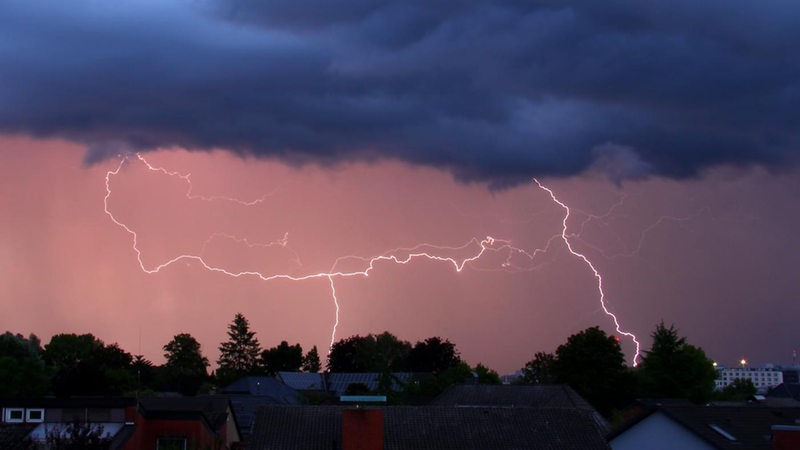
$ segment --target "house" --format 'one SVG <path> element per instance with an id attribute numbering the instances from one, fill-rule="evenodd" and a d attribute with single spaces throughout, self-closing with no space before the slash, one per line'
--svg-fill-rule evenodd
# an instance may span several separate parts
<path id="1" fill-rule="evenodd" d="M 223 398 L 201 397 L 153 397 L 139 400 L 132 435 L 125 444 L 124 450 L 154 450 L 175 449 L 184 450 L 194 448 L 221 450 L 231 449 L 241 440 L 236 419 L 229 401 Z"/>
<path id="2" fill-rule="evenodd" d="M 457 407 L 449 406 L 389 406 L 381 408 L 362 408 L 347 406 L 288 406 L 275 405 L 262 407 L 258 410 L 248 446 L 250 450 L 333 449 L 351 450 L 369 448 L 374 450 L 455 449 L 494 449 L 498 450 L 555 449 L 608 449 L 604 436 L 596 425 L 590 411 L 574 408 Z"/>
<path id="3" fill-rule="evenodd" d="M 259 406 L 277 404 L 301 404 L 301 398 L 298 392 L 273 377 L 263 376 L 247 376 L 223 388 L 219 394 L 211 397 L 223 398 L 230 401 L 235 416 L 237 420 L 242 441 L 246 442 L 249 436 L 256 410 Z"/>
<path id="4" fill-rule="evenodd" d="M 49 436 L 65 432 L 70 424 L 77 423 L 85 424 L 98 432 L 100 436 L 111 441 L 111 450 L 123 449 L 131 434 L 133 425 L 132 418 L 135 413 L 135 400 L 128 398 L 15 398 L 0 400 L 2 435 L 2 440 L 8 448 L 21 448 L 23 439 L 36 443 L 45 442 Z"/>
<path id="5" fill-rule="evenodd" d="M 800 441 L 800 429 L 797 425 L 800 418 L 800 408 L 775 407 L 763 404 L 714 405 L 696 405 L 685 402 L 670 402 L 664 403 L 638 402 L 630 419 L 608 435 L 609 446 L 615 450 L 639 449 L 644 448 L 656 450 L 681 448 L 686 449 L 795 449 Z"/>
<path id="6" fill-rule="evenodd" d="M 225 399 L 195 398 L 185 397 L 136 399 L 130 398 L 75 397 L 71 398 L 29 398 L 1 399 L 0 443 L 8 448 L 24 448 L 23 442 L 42 443 L 50 436 L 66 432 L 70 426 L 77 424 L 96 431 L 101 437 L 110 440 L 110 450 L 140 450 L 172 448 L 187 449 L 194 445 L 203 448 L 223 450 L 232 448 L 240 439 L 238 427 L 229 402 Z"/>

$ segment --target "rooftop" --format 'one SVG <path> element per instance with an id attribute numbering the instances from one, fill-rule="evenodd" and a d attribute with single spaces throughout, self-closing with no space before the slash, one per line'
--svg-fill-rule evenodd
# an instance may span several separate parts
<path id="1" fill-rule="evenodd" d="M 385 420 L 384 449 L 427 450 L 516 449 L 609 449 L 589 410 L 563 408 L 459 407 L 445 406 L 390 406 L 384 408 Z M 262 407 L 258 411 L 249 446 L 253 450 L 287 449 L 328 450 L 342 442 L 342 412 L 347 406 L 275 406 Z"/>

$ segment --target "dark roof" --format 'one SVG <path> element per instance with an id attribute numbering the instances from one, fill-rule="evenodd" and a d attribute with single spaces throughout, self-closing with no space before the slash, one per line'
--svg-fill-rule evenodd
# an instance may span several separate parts
<path id="1" fill-rule="evenodd" d="M 790 398 L 795 400 L 800 401 L 800 383 L 788 383 L 784 382 L 775 387 L 768 392 L 767 397 L 770 398 Z"/>
<path id="2" fill-rule="evenodd" d="M 214 396 L 229 399 L 236 417 L 240 435 L 243 441 L 247 441 L 255 416 L 256 409 L 261 406 L 278 404 L 289 405 L 301 404 L 300 395 L 295 390 L 273 377 L 261 376 L 249 376 L 239 380 L 222 389 L 221 393 Z"/>
<path id="3" fill-rule="evenodd" d="M 255 417 L 256 410 L 260 407 L 275 404 L 263 397 L 259 397 L 246 395 L 228 395 L 222 394 L 218 396 L 227 398 L 230 402 L 236 418 L 241 439 L 246 442 L 250 434 Z"/>
<path id="4" fill-rule="evenodd" d="M 383 408 L 385 415 L 385 449 L 423 450 L 472 449 L 609 449 L 604 438 L 595 425 L 590 411 L 564 408 L 457 407 L 439 406 L 393 406 Z M 254 450 L 323 449 L 340 448 L 342 436 L 342 411 L 347 407 L 339 406 L 268 406 L 259 409 L 248 448 Z"/>
<path id="5" fill-rule="evenodd" d="M 590 404 L 567 385 L 479 385 L 458 385 L 452 386 L 443 392 L 432 401 L 431 405 L 468 406 L 509 406 L 547 408 L 575 408 L 587 410 L 593 410 Z"/>
<path id="6" fill-rule="evenodd" d="M 278 372 L 277 378 L 291 388 L 298 390 L 309 390 L 322 391 L 326 390 L 325 385 L 325 379 L 324 374 L 319 373 L 299 372 Z"/>
<path id="7" fill-rule="evenodd" d="M 24 440 L 27 436 L 35 427 L 35 425 L 25 424 L 8 424 L 2 423 L 0 426 L 0 450 L 17 450 L 23 447 Z"/>
<path id="8" fill-rule="evenodd" d="M 693 433 L 701 439 L 719 449 L 772 449 L 771 429 L 772 425 L 795 425 L 800 418 L 800 407 L 774 407 L 762 404 L 716 405 L 674 404 L 638 404 L 641 412 L 607 436 L 610 441 L 626 432 L 647 417 L 655 413 L 661 413 Z M 730 440 L 722 432 L 732 436 L 736 440 Z"/>
<path id="9" fill-rule="evenodd" d="M 0 407 L 48 408 L 123 408 L 136 405 L 136 399 L 125 397 L 70 397 L 66 398 L 48 397 L 31 397 L 29 398 L 0 398 Z"/>
<path id="10" fill-rule="evenodd" d="M 227 398 L 208 396 L 202 397 L 157 397 L 143 398 L 139 400 L 139 411 L 145 418 L 156 419 L 177 420 L 196 419 L 205 421 L 211 430 L 216 431 L 227 422 L 230 403 Z"/>
<path id="11" fill-rule="evenodd" d="M 295 404 L 299 403 L 299 394 L 295 390 L 273 377 L 263 376 L 252 376 L 242 378 L 222 389 L 221 394 L 229 395 L 232 394 L 256 396 L 264 398 L 275 404 Z"/>

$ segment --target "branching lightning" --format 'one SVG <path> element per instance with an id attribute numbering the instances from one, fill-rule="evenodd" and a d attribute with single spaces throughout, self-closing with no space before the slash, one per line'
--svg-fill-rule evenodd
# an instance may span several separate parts
<path id="1" fill-rule="evenodd" d="M 537 256 L 548 251 L 553 243 L 561 240 L 572 255 L 584 262 L 596 278 L 600 304 L 603 310 L 612 320 L 618 333 L 631 339 L 636 349 L 632 364 L 637 365 L 640 349 L 639 342 L 634 334 L 623 330 L 616 315 L 607 308 L 602 276 L 588 257 L 574 249 L 568 231 L 568 222 L 571 212 L 569 207 L 555 196 L 552 190 L 540 183 L 537 179 L 533 180 L 538 188 L 546 192 L 554 203 L 564 210 L 561 232 L 553 235 L 547 242 L 544 248 L 529 250 L 515 247 L 510 240 L 496 238 L 489 236 L 481 239 L 473 238 L 459 247 L 439 246 L 425 243 L 409 248 L 397 248 L 376 256 L 366 257 L 353 255 L 337 257 L 328 271 L 314 272 L 298 275 L 287 273 L 263 273 L 253 270 L 236 271 L 210 263 L 204 256 L 206 247 L 215 239 L 227 239 L 251 248 L 279 246 L 288 249 L 294 254 L 293 263 L 302 268 L 299 255 L 290 248 L 288 233 L 280 239 L 263 244 L 253 243 L 246 239 L 222 232 L 215 233 L 207 238 L 198 254 L 180 254 L 160 263 L 149 265 L 145 263 L 139 244 L 139 236 L 135 230 L 117 218 L 112 211 L 109 204 L 112 194 L 112 180 L 132 158 L 124 155 L 115 169 L 106 172 L 105 183 L 104 211 L 111 221 L 129 234 L 132 240 L 132 247 L 141 270 L 148 274 L 154 274 L 178 262 L 195 262 L 208 271 L 236 278 L 243 277 L 253 277 L 266 281 L 282 279 L 297 282 L 316 279 L 324 279 L 328 281 L 330 292 L 335 308 L 335 317 L 331 333 L 330 346 L 335 342 L 340 313 L 340 307 L 335 284 L 335 278 L 366 277 L 382 262 L 405 265 L 419 259 L 424 259 L 445 263 L 460 273 L 467 267 L 476 270 L 493 270 L 513 272 L 531 270 Z M 250 202 L 222 196 L 205 197 L 193 194 L 190 174 L 183 174 L 151 165 L 141 154 L 135 156 L 148 170 L 181 179 L 187 186 L 186 196 L 189 200 L 233 202 L 244 207 L 251 207 L 263 202 L 266 196 Z M 493 269 L 481 268 L 473 264 L 488 253 L 505 255 L 503 262 Z M 360 268 L 356 270 L 346 270 L 339 267 L 358 262 Z M 531 265 L 521 265 L 514 263 L 513 258 L 523 258 Z M 457 257 L 451 255 L 457 253 L 467 255 Z"/>
<path id="2" fill-rule="evenodd" d="M 606 302 L 605 293 L 603 287 L 603 279 L 600 273 L 595 266 L 584 254 L 577 251 L 573 248 L 568 235 L 568 227 L 567 223 L 570 216 L 570 209 L 567 205 L 557 198 L 551 189 L 543 185 L 535 178 L 534 181 L 538 187 L 548 193 L 553 202 L 557 204 L 564 209 L 565 214 L 562 220 L 562 226 L 561 237 L 569 252 L 584 262 L 592 272 L 597 281 L 597 286 L 600 298 L 599 299 L 602 309 L 613 321 L 615 326 L 615 330 L 621 335 L 629 337 L 635 343 L 635 353 L 632 362 L 633 366 L 637 365 L 640 352 L 640 344 L 637 338 L 633 333 L 623 330 L 616 315 L 608 309 Z"/>

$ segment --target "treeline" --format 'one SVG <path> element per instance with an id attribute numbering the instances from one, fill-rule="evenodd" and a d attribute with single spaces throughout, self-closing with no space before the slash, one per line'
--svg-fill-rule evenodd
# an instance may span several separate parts
<path id="1" fill-rule="evenodd" d="M 264 350 L 243 314 L 236 314 L 228 329 L 228 339 L 220 344 L 216 370 L 209 373 L 210 364 L 197 340 L 188 333 L 177 334 L 163 346 L 165 363 L 158 367 L 141 355 L 132 355 L 115 344 L 107 344 L 90 334 L 57 334 L 44 347 L 36 336 L 25 337 L 7 332 L 0 336 L 0 396 L 130 395 L 173 390 L 188 396 L 210 391 L 249 375 L 273 375 L 280 371 L 320 372 L 323 368 L 316 346 L 305 352 L 299 344 L 290 345 L 285 341 Z M 601 413 L 609 417 L 637 398 L 681 398 L 703 403 L 711 399 L 742 399 L 756 392 L 751 382 L 738 382 L 721 392 L 714 391 L 717 374 L 712 362 L 701 349 L 686 342 L 675 327 L 660 323 L 651 335 L 652 344 L 649 350 L 643 351 L 638 366 L 632 367 L 626 364 L 618 338 L 607 334 L 597 327 L 592 327 L 571 336 L 552 353 L 538 352 L 521 370 L 520 384 L 568 384 Z M 326 370 L 333 372 L 375 372 L 381 374 L 379 392 L 390 396 L 390 401 L 402 402 L 433 397 L 448 386 L 468 380 L 479 383 L 500 383 L 498 373 L 480 364 L 472 367 L 462 360 L 455 344 L 439 337 L 431 337 L 413 344 L 385 332 L 377 335 L 353 336 L 336 341 L 327 357 Z M 420 380 L 402 385 L 399 393 L 390 388 L 398 383 L 393 373 L 410 372 L 429 374 Z"/>
<path id="2" fill-rule="evenodd" d="M 320 372 L 322 368 L 319 352 L 315 346 L 305 353 L 299 343 L 291 345 L 284 341 L 274 347 L 263 349 L 245 316 L 237 313 L 228 327 L 228 339 L 220 344 L 216 370 L 209 373 L 210 362 L 203 354 L 200 343 L 188 333 L 177 334 L 163 347 L 165 363 L 157 366 L 142 355 L 133 355 L 115 344 L 107 344 L 91 334 L 56 334 L 45 346 L 34 334 L 27 337 L 9 332 L 0 335 L 0 396 L 11 397 L 23 396 L 128 395 L 167 391 L 173 391 L 188 395 L 209 391 L 216 386 L 224 386 L 248 375 L 273 375 L 280 371 Z M 340 340 L 333 345 L 326 364 L 327 370 L 337 372 L 376 372 L 387 374 L 400 371 L 426 372 L 432 374 L 425 383 L 409 387 L 409 394 L 434 394 L 448 385 L 473 376 L 486 383 L 500 383 L 497 373 L 480 364 L 473 368 L 462 361 L 455 345 L 440 337 L 431 337 L 413 345 L 386 332 L 378 335 L 354 336 Z"/>
<path id="3" fill-rule="evenodd" d="M 548 384 L 561 383 L 568 384 L 605 416 L 612 416 L 637 398 L 658 398 L 687 399 L 696 403 L 705 403 L 711 400 L 743 400 L 757 391 L 750 380 L 738 380 L 723 391 L 714 392 L 717 372 L 712 362 L 701 348 L 688 343 L 685 337 L 681 337 L 674 325 L 666 326 L 661 322 L 651 335 L 652 344 L 649 350 L 642 352 L 641 359 L 635 367 L 628 366 L 625 362 L 618 338 L 607 334 L 597 327 L 590 328 L 571 336 L 552 353 L 539 352 L 523 367 L 520 382 L 532 384 Z"/>

